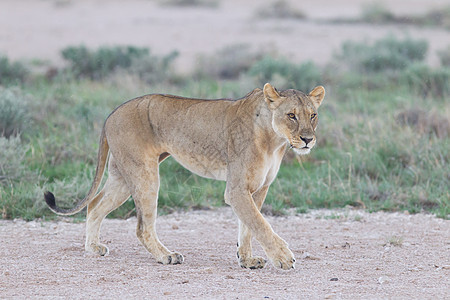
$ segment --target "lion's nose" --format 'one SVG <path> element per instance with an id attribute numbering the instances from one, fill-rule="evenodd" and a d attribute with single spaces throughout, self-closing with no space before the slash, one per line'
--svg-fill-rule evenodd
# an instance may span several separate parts
<path id="1" fill-rule="evenodd" d="M 313 140 L 313 138 L 308 138 L 300 137 L 301 140 L 305 142 L 306 145 L 309 145 L 307 144 Z"/>

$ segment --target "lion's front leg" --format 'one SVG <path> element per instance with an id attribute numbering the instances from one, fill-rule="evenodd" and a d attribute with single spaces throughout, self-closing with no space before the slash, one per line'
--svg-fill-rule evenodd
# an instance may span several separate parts
<path id="1" fill-rule="evenodd" d="M 254 269 L 263 268 L 267 261 L 262 257 L 257 256 L 253 256 L 252 251 L 252 236 L 251 232 L 245 224 L 241 221 L 239 221 L 239 232 L 237 256 L 240 266 L 244 268 Z M 256 205 L 257 209 L 260 210 L 263 204 L 268 191 L 269 185 L 263 187 L 252 195 L 253 200 Z"/>
<path id="2" fill-rule="evenodd" d="M 231 205 L 233 210 L 240 220 L 251 232 L 260 243 L 268 257 L 274 266 L 285 270 L 294 268 L 295 260 L 293 253 L 289 249 L 287 244 L 284 240 L 274 233 L 269 223 L 267 222 L 259 211 L 249 191 L 245 189 L 239 188 L 240 184 L 235 186 L 231 185 L 227 181 L 226 196 L 226 202 Z M 242 253 L 252 258 L 250 249 L 250 253 L 247 239 L 244 243 L 243 248 L 238 249 L 238 254 Z M 244 237 L 248 238 L 250 236 L 244 232 Z M 247 258 L 247 263 L 251 260 Z"/>
<path id="3" fill-rule="evenodd" d="M 237 256 L 239 264 L 242 268 L 256 269 L 263 268 L 267 261 L 263 257 L 257 256 L 252 256 L 252 247 L 251 242 L 252 236 L 250 231 L 246 225 L 241 221 L 239 219 L 239 237 L 237 247 L 238 247 L 237 252 Z"/>

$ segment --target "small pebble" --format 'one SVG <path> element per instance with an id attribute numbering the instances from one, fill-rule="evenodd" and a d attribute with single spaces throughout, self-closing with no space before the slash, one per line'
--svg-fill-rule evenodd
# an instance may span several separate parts
<path id="1" fill-rule="evenodd" d="M 381 284 L 388 283 L 390 280 L 388 276 L 382 276 L 378 278 L 378 282 Z"/>

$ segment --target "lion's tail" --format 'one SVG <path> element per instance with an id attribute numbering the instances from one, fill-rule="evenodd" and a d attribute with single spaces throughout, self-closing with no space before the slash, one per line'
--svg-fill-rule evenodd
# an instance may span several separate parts
<path id="1" fill-rule="evenodd" d="M 61 208 L 56 205 L 55 201 L 55 197 L 52 192 L 47 191 L 44 193 L 44 197 L 47 204 L 52 211 L 60 215 L 72 215 L 81 211 L 84 207 L 88 205 L 94 197 L 101 183 L 105 169 L 109 151 L 109 146 L 106 138 L 105 131 L 105 127 L 103 127 L 100 139 L 98 155 L 98 159 L 95 176 L 91 187 L 88 193 L 85 198 L 78 203 L 74 208 L 68 209 Z"/>

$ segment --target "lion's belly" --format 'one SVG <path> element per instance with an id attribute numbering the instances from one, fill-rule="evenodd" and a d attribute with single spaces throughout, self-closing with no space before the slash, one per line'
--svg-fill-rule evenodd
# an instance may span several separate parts
<path id="1" fill-rule="evenodd" d="M 180 163 L 183 167 L 200 176 L 212 179 L 221 180 L 225 181 L 227 173 L 227 168 L 225 160 L 220 157 L 222 156 L 215 156 L 214 153 L 204 152 L 198 155 L 190 153 L 189 154 L 171 153 L 175 160 Z"/>

